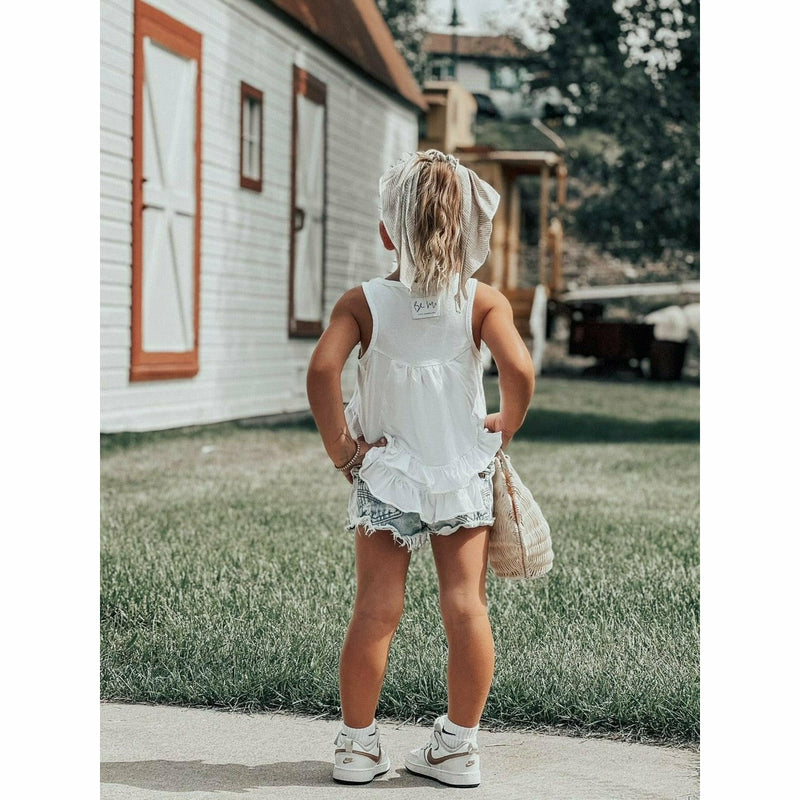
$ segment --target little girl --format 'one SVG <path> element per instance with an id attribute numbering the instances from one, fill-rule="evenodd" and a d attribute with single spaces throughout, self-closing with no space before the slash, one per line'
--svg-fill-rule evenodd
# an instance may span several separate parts
<path id="1" fill-rule="evenodd" d="M 309 363 L 307 388 L 310 406 L 330 459 L 352 485 L 347 529 L 355 531 L 357 594 L 340 661 L 341 729 L 335 740 L 333 779 L 345 783 L 367 783 L 390 768 L 389 756 L 382 745 L 374 716 L 386 671 L 390 644 L 403 612 L 406 575 L 412 553 L 430 540 L 438 576 L 441 614 L 448 642 L 447 713 L 435 720 L 430 741 L 405 757 L 406 770 L 452 786 L 473 787 L 481 783 L 477 732 L 494 671 L 494 648 L 485 594 L 489 528 L 494 521 L 492 487 L 495 454 L 521 427 L 533 393 L 534 373 L 530 354 L 516 329 L 509 301 L 497 290 L 470 277 L 485 261 L 499 194 L 452 156 L 430 150 L 409 155 L 385 173 L 380 182 L 381 214 L 380 235 L 386 249 L 396 251 L 397 269 L 386 278 L 373 278 L 348 291 L 339 299 Z M 487 344 L 499 369 L 501 411 L 486 416 L 480 341 Z M 355 345 L 359 344 L 357 388 L 344 409 L 340 374 Z"/>

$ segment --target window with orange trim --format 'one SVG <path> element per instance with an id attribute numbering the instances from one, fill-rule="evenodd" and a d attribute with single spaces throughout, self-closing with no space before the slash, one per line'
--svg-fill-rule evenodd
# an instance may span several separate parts
<path id="1" fill-rule="evenodd" d="M 240 186 L 261 193 L 263 182 L 262 178 L 263 164 L 263 92 L 244 82 L 240 83 Z"/>
<path id="2" fill-rule="evenodd" d="M 134 381 L 192 377 L 198 373 L 201 195 L 201 91 L 202 35 L 142 0 L 136 0 L 134 30 L 133 176 L 132 201 L 132 284 L 130 380 Z"/>

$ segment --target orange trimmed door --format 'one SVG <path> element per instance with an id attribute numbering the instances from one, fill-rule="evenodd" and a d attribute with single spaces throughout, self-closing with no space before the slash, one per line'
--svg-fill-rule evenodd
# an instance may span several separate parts
<path id="1" fill-rule="evenodd" d="M 319 336 L 322 332 L 325 261 L 326 179 L 326 85 L 304 70 L 294 66 L 294 90 L 291 241 L 289 334 L 293 336 Z"/>
<path id="2" fill-rule="evenodd" d="M 130 377 L 133 381 L 188 377 L 198 373 L 201 189 L 201 35 L 153 7 L 137 0 L 135 8 L 133 151 L 133 262 Z"/>

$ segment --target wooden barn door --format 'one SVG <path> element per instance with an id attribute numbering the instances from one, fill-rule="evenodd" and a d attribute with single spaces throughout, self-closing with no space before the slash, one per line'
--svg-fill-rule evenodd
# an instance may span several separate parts
<path id="1" fill-rule="evenodd" d="M 301 68 L 294 67 L 293 161 L 290 286 L 289 334 L 299 336 L 319 336 L 322 332 L 324 285 L 325 220 L 326 214 L 326 86 Z"/>
<path id="2" fill-rule="evenodd" d="M 198 372 L 200 207 L 200 83 L 201 35 L 140 1 L 136 6 L 133 241 L 134 259 L 131 379 L 138 380 L 192 376 Z"/>

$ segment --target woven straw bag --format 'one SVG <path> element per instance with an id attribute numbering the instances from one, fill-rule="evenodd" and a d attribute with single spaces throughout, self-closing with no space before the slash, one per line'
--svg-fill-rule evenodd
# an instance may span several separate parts
<path id="1" fill-rule="evenodd" d="M 495 457 L 495 472 L 493 478 L 494 513 L 495 520 L 490 532 L 488 558 L 492 571 L 499 577 L 508 578 L 529 579 L 541 577 L 551 569 L 553 561 L 553 553 L 549 526 L 531 492 L 522 482 L 507 455 L 500 449 Z"/>

